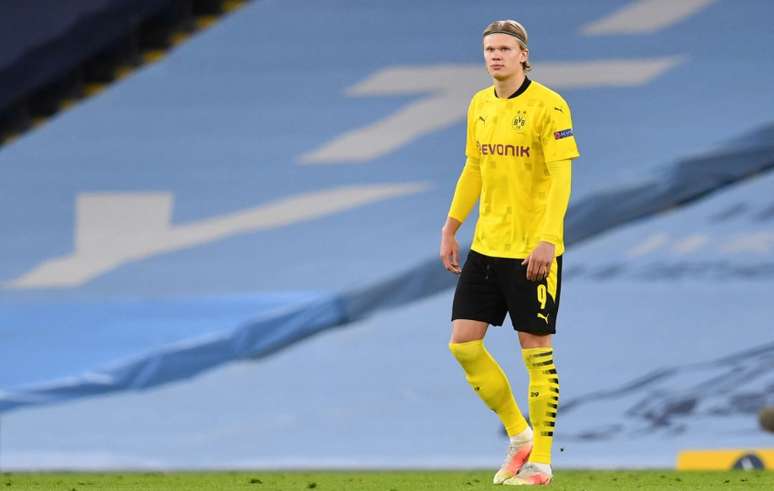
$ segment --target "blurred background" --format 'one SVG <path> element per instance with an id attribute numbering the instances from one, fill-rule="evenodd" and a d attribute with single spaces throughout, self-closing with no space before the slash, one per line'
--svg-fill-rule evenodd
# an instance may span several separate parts
<path id="1" fill-rule="evenodd" d="M 490 83 L 482 62 L 480 33 L 491 20 L 513 18 L 526 24 L 534 78 L 560 92 L 572 108 L 581 157 L 575 162 L 556 356 L 563 386 L 555 453 L 556 467 L 774 467 L 774 436 L 759 425 L 758 413 L 774 402 L 774 306 L 774 111 L 773 4 L 765 0 L 613 0 L 536 2 L 223 0 L 6 0 L 0 11 L 0 469 L 493 467 L 500 462 L 506 440 L 497 420 L 475 397 L 446 347 L 454 281 L 437 260 L 440 231 L 464 157 L 465 112 L 471 94 Z M 523 409 L 527 382 L 515 335 L 508 323 L 487 336 L 487 344 L 506 370 Z M 466 245 L 472 233 L 473 215 L 457 236 Z"/>

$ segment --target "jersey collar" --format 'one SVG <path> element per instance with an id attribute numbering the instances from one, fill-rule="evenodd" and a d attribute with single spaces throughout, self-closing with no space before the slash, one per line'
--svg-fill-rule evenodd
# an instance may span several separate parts
<path id="1" fill-rule="evenodd" d="M 532 80 L 526 77 L 521 85 L 513 94 L 508 97 L 508 99 L 513 99 L 525 92 L 530 85 Z M 496 91 L 496 88 L 493 88 L 493 92 L 496 99 L 498 98 Z"/>

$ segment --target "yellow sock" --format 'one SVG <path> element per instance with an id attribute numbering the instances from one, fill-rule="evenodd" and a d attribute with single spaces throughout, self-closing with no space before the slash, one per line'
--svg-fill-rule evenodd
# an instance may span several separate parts
<path id="1" fill-rule="evenodd" d="M 508 436 L 514 436 L 525 430 L 528 426 L 514 399 L 507 377 L 498 364 L 486 349 L 482 340 L 477 340 L 463 343 L 449 343 L 449 349 L 465 371 L 466 379 L 486 405 L 496 413 L 505 427 Z"/>
<path id="2" fill-rule="evenodd" d="M 553 357 L 553 351 L 551 347 L 522 349 L 522 354 L 529 373 L 529 411 L 530 419 L 534 432 L 534 445 L 529 460 L 530 462 L 551 464 L 551 449 L 558 407 L 559 395 L 559 380 Z"/>

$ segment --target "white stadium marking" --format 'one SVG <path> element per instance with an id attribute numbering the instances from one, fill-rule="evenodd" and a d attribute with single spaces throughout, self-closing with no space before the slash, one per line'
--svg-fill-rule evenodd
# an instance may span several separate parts
<path id="1" fill-rule="evenodd" d="M 694 234 L 679 238 L 674 238 L 665 233 L 654 233 L 632 247 L 626 253 L 626 257 L 633 259 L 645 256 L 658 251 L 669 252 L 682 255 L 691 254 L 705 247 L 711 247 L 711 254 L 719 253 L 731 255 L 742 255 L 755 256 L 766 255 L 774 251 L 774 232 L 768 231 L 750 231 L 739 233 L 731 237 L 715 237 L 705 234 Z"/>
<path id="2" fill-rule="evenodd" d="M 673 251 L 682 254 L 691 254 L 698 250 L 708 242 L 708 237 L 705 235 L 697 235 L 699 234 L 689 236 L 678 241 L 673 247 Z"/>
<path id="3" fill-rule="evenodd" d="M 383 69 L 362 82 L 348 89 L 347 94 L 354 97 L 430 93 L 427 97 L 407 105 L 389 116 L 368 126 L 351 130 L 300 157 L 300 164 L 344 164 L 363 163 L 390 153 L 423 136 L 443 129 L 464 120 L 470 98 L 476 91 L 491 84 L 491 80 L 481 64 L 446 64 L 426 67 L 401 66 Z M 680 56 L 649 59 L 594 60 L 578 62 L 543 62 L 535 69 L 536 79 L 555 89 L 568 89 L 612 86 L 626 87 L 643 85 L 681 62 Z"/>
<path id="4" fill-rule="evenodd" d="M 288 197 L 261 206 L 187 224 L 171 224 L 173 195 L 169 193 L 83 193 L 78 196 L 76 206 L 75 250 L 72 254 L 44 261 L 25 274 L 5 284 L 7 288 L 75 287 L 127 263 L 241 234 L 281 227 L 329 215 L 387 199 L 418 193 L 430 187 L 426 182 L 346 186 Z"/>
<path id="5" fill-rule="evenodd" d="M 711 4 L 716 0 L 639 0 L 630 4 L 608 16 L 582 27 L 581 33 L 588 35 L 631 35 L 652 33 L 669 27 L 697 13 Z"/>
<path id="6" fill-rule="evenodd" d="M 627 252 L 627 256 L 630 258 L 634 258 L 646 255 L 657 250 L 667 244 L 669 240 L 669 236 L 664 233 L 657 233 L 649 237 L 644 241 L 636 245 Z"/>

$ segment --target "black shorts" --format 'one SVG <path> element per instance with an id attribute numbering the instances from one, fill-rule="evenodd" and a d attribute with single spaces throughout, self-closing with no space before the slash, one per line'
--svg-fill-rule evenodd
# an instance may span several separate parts
<path id="1" fill-rule="evenodd" d="M 482 321 L 497 326 L 501 326 L 508 311 L 515 330 L 539 335 L 554 334 L 556 330 L 556 324 L 561 288 L 562 256 L 556 257 L 547 278 L 540 281 L 531 281 L 526 278 L 527 265 L 521 266 L 523 259 L 500 258 L 487 256 L 471 250 L 464 265 L 456 287 L 452 311 L 452 320 L 463 319 Z"/>

